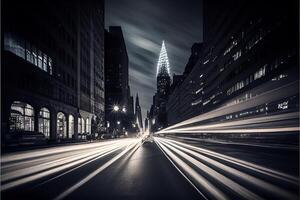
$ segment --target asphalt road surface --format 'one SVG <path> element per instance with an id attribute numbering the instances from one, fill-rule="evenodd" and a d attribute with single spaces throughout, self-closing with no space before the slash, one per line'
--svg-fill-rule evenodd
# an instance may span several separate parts
<path id="1" fill-rule="evenodd" d="M 28 199 L 32 200 L 37 199 L 199 199 L 200 195 L 167 159 L 154 142 L 149 142 L 142 145 L 139 139 L 124 139 L 106 144 L 108 147 L 113 145 L 123 147 L 102 157 L 95 157 L 93 161 L 78 168 L 79 163 L 73 166 L 62 168 L 68 164 L 85 158 L 92 152 L 94 153 L 98 151 L 104 153 L 103 146 L 105 142 L 101 142 L 94 144 L 88 144 L 68 146 L 66 151 L 61 148 L 51 148 L 39 151 L 27 152 L 29 158 L 20 160 L 17 163 L 18 156 L 24 157 L 19 153 L 3 156 L 2 163 L 2 199 L 10 200 L 17 199 Z M 32 179 L 24 180 L 22 184 L 15 183 L 11 188 L 9 184 L 25 178 L 23 177 L 32 177 Z M 41 174 L 42 172 L 57 169 L 53 174 Z M 29 157 L 31 153 L 36 154 L 42 154 L 33 158 Z M 48 166 L 53 164 L 52 162 L 59 162 L 58 159 L 62 162 L 54 166 Z M 121 157 L 113 162 L 110 161 L 123 153 Z M 33 181 L 34 176 L 40 174 L 42 175 Z M 107 164 L 107 169 L 99 169 Z M 133 148 L 124 153 L 129 147 Z M 90 161 L 85 160 L 83 164 Z M 83 158 L 79 157 L 83 154 Z M 3 178 L 8 181 L 3 181 Z"/>
<path id="2" fill-rule="evenodd" d="M 37 150 L 31 150 L 23 152 L 9 153 L 2 156 L 1 177 L 1 191 L 2 199 L 28 199 L 32 200 L 39 199 L 172 199 L 279 199 L 299 199 L 299 152 L 298 147 L 272 145 L 260 143 L 227 142 L 216 140 L 201 140 L 193 138 L 168 138 L 154 137 L 153 141 L 142 142 L 141 139 L 123 139 L 86 144 L 70 145 L 63 147 L 54 147 Z"/>

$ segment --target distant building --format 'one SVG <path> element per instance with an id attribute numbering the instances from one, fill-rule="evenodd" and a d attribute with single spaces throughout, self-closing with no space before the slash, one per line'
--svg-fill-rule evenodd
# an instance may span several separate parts
<path id="1" fill-rule="evenodd" d="M 144 131 L 148 131 L 149 129 L 149 111 L 147 111 L 147 114 L 144 121 Z"/>
<path id="2" fill-rule="evenodd" d="M 168 97 L 169 94 L 171 81 L 170 72 L 169 60 L 168 59 L 167 52 L 164 41 L 163 41 L 158 61 L 157 68 L 157 91 L 155 95 L 153 97 L 153 103 L 150 110 L 150 118 L 153 123 L 152 123 L 151 127 L 151 131 L 153 132 L 159 129 L 161 129 L 167 126 L 167 121 L 166 104 Z"/>
<path id="3" fill-rule="evenodd" d="M 143 130 L 143 122 L 141 108 L 139 103 L 139 99 L 138 94 L 136 94 L 135 109 L 135 117 L 136 123 L 139 129 L 142 130 Z"/>
<path id="4" fill-rule="evenodd" d="M 21 138 L 32 140 L 38 140 L 44 138 L 55 141 L 66 139 L 84 138 L 93 132 L 92 127 L 99 127 L 103 126 L 104 107 L 104 1 L 75 1 L 70 4 L 63 1 L 52 1 L 48 0 L 37 2 L 33 0 L 23 1 L 5 0 L 2 5 L 2 41 L 1 62 L 2 74 L 1 78 L 2 84 L 1 124 L 2 142 L 6 144 L 17 141 Z"/>
<path id="5" fill-rule="evenodd" d="M 133 113 L 133 104 L 132 100 L 130 96 L 130 90 L 128 82 L 128 56 L 124 39 L 121 27 L 117 26 L 110 26 L 108 31 L 105 32 L 105 92 L 106 90 L 105 99 L 105 120 L 109 125 L 109 130 L 118 129 L 121 133 L 123 129 L 127 130 L 131 126 L 131 122 Z"/>
<path id="6" fill-rule="evenodd" d="M 218 1 L 204 1 L 204 40 L 197 57 L 198 61 L 192 62 L 195 66 L 187 65 L 185 72 L 190 71 L 180 85 L 174 88 L 168 99 L 167 107 L 168 113 L 168 123 L 171 125 L 224 106 L 233 106 L 246 105 L 239 110 L 231 113 L 227 113 L 214 119 L 218 121 L 231 120 L 238 118 L 295 111 L 298 107 L 299 93 L 299 51 L 297 45 L 298 38 L 297 1 L 277 2 L 272 2 L 272 7 L 268 2 L 231 0 L 222 2 Z"/>

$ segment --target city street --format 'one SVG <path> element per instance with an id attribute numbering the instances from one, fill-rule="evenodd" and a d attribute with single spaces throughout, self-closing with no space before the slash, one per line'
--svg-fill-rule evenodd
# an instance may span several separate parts
<path id="1" fill-rule="evenodd" d="M 219 140 L 202 140 L 186 137 L 170 138 L 154 137 L 154 140 L 145 140 L 134 138 L 121 139 L 108 141 L 48 148 L 2 155 L 1 177 L 2 185 L 2 197 L 9 199 L 125 199 L 266 199 L 298 199 L 298 159 L 299 149 L 292 146 L 282 146 L 266 144 L 255 145 L 255 143 L 220 142 Z"/>

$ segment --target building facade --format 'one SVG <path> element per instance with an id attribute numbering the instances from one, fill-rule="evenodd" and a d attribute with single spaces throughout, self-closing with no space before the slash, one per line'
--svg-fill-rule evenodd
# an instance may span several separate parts
<path id="1" fill-rule="evenodd" d="M 272 6 L 264 2 L 254 1 L 233 1 L 224 2 L 214 1 L 204 1 L 204 39 L 198 59 L 182 83 L 174 89 L 168 100 L 167 106 L 168 110 L 168 124 L 172 125 L 210 111 L 230 106 L 234 110 L 240 106 L 239 111 L 221 115 L 214 120 L 229 120 L 260 115 L 269 115 L 284 112 L 291 112 L 298 109 L 299 91 L 299 62 L 298 36 L 297 1 L 291 1 L 283 3 L 272 2 Z"/>
<path id="2" fill-rule="evenodd" d="M 125 43 L 121 27 L 117 26 L 110 26 L 108 31 L 106 31 L 105 36 L 105 92 L 106 90 L 105 99 L 105 119 L 107 123 L 110 132 L 116 131 L 120 133 L 128 129 L 132 126 L 133 112 L 133 100 L 130 95 L 130 88 L 128 82 L 128 57 Z"/>
<path id="3" fill-rule="evenodd" d="M 135 119 L 137 127 L 141 132 L 143 129 L 143 122 L 141 108 L 139 103 L 139 99 L 138 94 L 136 94 L 135 109 Z"/>
<path id="4" fill-rule="evenodd" d="M 4 1 L 2 5 L 2 48 L 1 55 L 2 75 L 1 79 L 2 83 L 2 110 L 1 114 L 2 124 L 1 128 L 3 144 L 19 141 L 31 134 L 31 138 L 44 138 L 54 141 L 66 139 L 72 139 L 84 138 L 92 133 L 91 126 L 97 120 L 101 126 L 104 113 L 104 76 L 103 72 L 104 50 L 104 1 L 75 1 L 72 5 L 59 1 L 44 1 L 37 3 L 33 0 L 24 2 L 14 1 Z"/>

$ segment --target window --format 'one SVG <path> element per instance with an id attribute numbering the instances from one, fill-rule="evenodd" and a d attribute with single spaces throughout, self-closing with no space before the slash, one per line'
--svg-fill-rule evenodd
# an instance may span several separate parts
<path id="1" fill-rule="evenodd" d="M 86 124 L 84 119 L 82 117 L 82 133 L 86 133 Z"/>
<path id="2" fill-rule="evenodd" d="M 38 67 L 42 69 L 43 69 L 43 55 L 41 51 L 39 49 L 38 52 Z"/>
<path id="3" fill-rule="evenodd" d="M 52 60 L 49 56 L 48 59 L 48 71 L 50 74 L 51 76 L 52 74 Z"/>
<path id="4" fill-rule="evenodd" d="M 82 121 L 80 116 L 78 119 L 78 133 L 82 133 Z"/>
<path id="5" fill-rule="evenodd" d="M 44 71 L 48 71 L 47 68 L 47 55 L 45 54 L 43 54 L 43 69 Z"/>
<path id="6" fill-rule="evenodd" d="M 264 65 L 264 66 L 259 69 L 259 70 L 255 72 L 254 76 L 254 80 L 256 80 L 260 78 L 265 75 L 266 65 Z"/>
<path id="7" fill-rule="evenodd" d="M 4 38 L 4 50 L 9 51 L 36 66 L 52 75 L 52 59 L 40 50 L 28 42 L 10 34 L 9 33 L 5 33 Z"/>
<path id="8" fill-rule="evenodd" d="M 6 33 L 4 36 L 4 50 L 9 51 L 14 54 L 24 59 L 25 59 L 25 45 L 24 41 L 23 41 L 17 37 L 16 37 L 9 33 Z"/>
<path id="9" fill-rule="evenodd" d="M 242 52 L 241 50 L 240 50 L 236 52 L 233 56 L 234 62 L 236 60 L 241 56 Z"/>
<path id="10" fill-rule="evenodd" d="M 44 134 L 46 138 L 49 138 L 50 136 L 50 111 L 46 108 L 41 108 L 40 112 L 39 113 L 38 121 L 39 127 L 39 132 Z"/>
<path id="11" fill-rule="evenodd" d="M 89 133 L 90 131 L 90 127 L 89 118 L 87 118 L 86 121 L 86 133 Z"/>
<path id="12" fill-rule="evenodd" d="M 69 115 L 69 137 L 73 137 L 74 133 L 74 119 L 73 115 Z"/>
<path id="13" fill-rule="evenodd" d="M 64 113 L 60 112 L 57 115 L 57 137 L 60 138 L 67 138 L 66 122 L 66 118 Z"/>
<path id="14" fill-rule="evenodd" d="M 14 101 L 11 106 L 10 117 L 10 131 L 14 132 L 15 131 L 34 131 L 34 110 L 32 106 L 26 103 L 18 101 Z"/>

